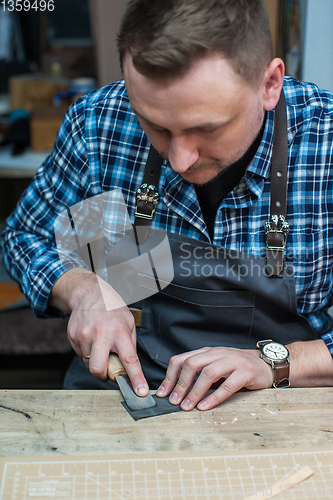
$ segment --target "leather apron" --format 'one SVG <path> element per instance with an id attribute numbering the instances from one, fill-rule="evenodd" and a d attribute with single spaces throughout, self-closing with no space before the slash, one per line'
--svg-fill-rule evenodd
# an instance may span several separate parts
<path id="1" fill-rule="evenodd" d="M 282 93 L 283 101 L 279 103 L 280 109 L 275 118 L 274 135 L 274 145 L 281 134 L 284 149 L 273 150 L 271 173 L 271 220 L 266 228 L 267 254 L 265 258 L 239 252 L 171 233 L 167 234 L 173 261 L 174 278 L 168 285 L 154 268 L 149 272 L 140 272 L 133 276 L 133 269 L 122 269 L 122 285 L 131 289 L 140 287 L 153 294 L 133 305 L 142 310 L 140 327 L 137 328 L 137 351 L 145 375 L 151 389 L 157 389 L 164 378 L 169 361 L 173 355 L 205 347 L 223 346 L 244 349 L 255 349 L 257 341 L 269 338 L 282 343 L 311 340 L 316 337 L 308 323 L 297 312 L 295 287 L 292 263 L 284 262 L 283 255 L 286 233 L 278 220 L 284 220 L 283 213 L 286 209 L 287 143 L 285 100 Z M 142 226 L 145 233 L 142 242 L 134 241 L 131 235 L 126 236 L 109 252 L 107 266 L 111 267 L 124 262 L 130 262 L 133 256 L 137 255 L 138 242 L 142 256 L 160 245 L 162 236 L 160 232 L 149 227 L 149 222 L 137 219 L 138 227 Z M 81 359 L 76 357 L 66 376 L 64 388 L 116 388 L 112 382 L 100 382 L 91 375 Z M 152 162 L 148 159 L 145 179 L 152 171 Z M 117 281 L 110 278 L 109 281 L 117 291 Z M 280 173 L 273 177 L 272 168 Z M 276 203 L 276 195 L 283 201 Z M 269 270 L 266 263 L 271 265 Z"/>

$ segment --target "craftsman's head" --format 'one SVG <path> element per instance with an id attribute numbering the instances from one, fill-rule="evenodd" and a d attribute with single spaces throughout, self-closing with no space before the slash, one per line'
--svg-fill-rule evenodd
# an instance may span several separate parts
<path id="1" fill-rule="evenodd" d="M 201 184 L 210 180 L 224 168 L 238 159 L 255 138 L 261 127 L 265 110 L 275 107 L 281 90 L 284 68 L 281 59 L 272 59 L 272 40 L 267 12 L 263 0 L 130 0 L 118 36 L 118 48 L 126 85 L 133 111 L 137 114 L 140 124 L 152 143 L 170 163 L 172 168 L 188 181 Z"/>

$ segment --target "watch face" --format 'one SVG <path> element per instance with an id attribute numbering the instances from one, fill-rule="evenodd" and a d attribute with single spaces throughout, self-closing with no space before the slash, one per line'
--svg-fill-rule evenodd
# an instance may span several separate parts
<path id="1" fill-rule="evenodd" d="M 262 347 L 262 353 L 269 359 L 275 361 L 282 361 L 286 360 L 289 354 L 289 352 L 287 348 L 283 345 L 279 343 L 273 342 L 266 344 Z"/>

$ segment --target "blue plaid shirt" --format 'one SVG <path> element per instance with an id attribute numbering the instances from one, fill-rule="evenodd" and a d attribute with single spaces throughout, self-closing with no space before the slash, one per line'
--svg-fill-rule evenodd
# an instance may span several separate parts
<path id="1" fill-rule="evenodd" d="M 135 193 L 142 181 L 150 144 L 131 109 L 123 81 L 118 81 L 79 99 L 70 108 L 59 131 L 54 150 L 40 168 L 12 214 L 7 221 L 7 228 L 2 237 L 4 259 L 11 276 L 18 282 L 37 316 L 49 317 L 60 313 L 46 305 L 52 286 L 65 270 L 59 260 L 54 237 L 54 220 L 60 212 L 80 201 L 117 188 L 122 190 L 132 222 L 134 221 Z M 286 76 L 284 86 L 287 105 L 289 156 L 287 214 L 290 231 L 287 239 L 286 258 L 293 261 L 298 312 L 305 317 L 318 336 L 322 335 L 333 356 L 333 333 L 327 310 L 332 304 L 333 222 L 333 94 L 319 90 L 314 84 L 304 84 Z M 265 222 L 269 219 L 270 196 L 270 166 L 272 150 L 274 114 L 273 110 L 268 112 L 262 141 L 244 176 L 239 183 L 223 200 L 217 213 L 213 244 L 265 257 Z M 164 160 L 159 186 L 160 200 L 152 225 L 202 241 L 210 241 L 193 186 L 173 171 Z"/>

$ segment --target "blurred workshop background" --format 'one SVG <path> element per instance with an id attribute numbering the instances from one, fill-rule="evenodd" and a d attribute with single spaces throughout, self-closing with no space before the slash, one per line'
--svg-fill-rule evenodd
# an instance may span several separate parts
<path id="1" fill-rule="evenodd" d="M 127 0 L 5 0 L 0 3 L 0 233 L 5 225 L 5 220 L 13 210 L 21 194 L 53 146 L 58 129 L 68 106 L 78 97 L 121 77 L 115 41 L 120 19 L 126 7 Z M 4 267 L 0 255 L 0 388 L 61 388 L 64 374 L 73 356 L 66 334 L 66 321 L 62 319 L 43 320 L 36 319 L 16 283 L 11 280 Z M 311 81 L 333 92 L 333 67 L 332 63 L 333 45 L 333 0 L 265 0 L 269 12 L 275 55 L 284 58 L 288 74 L 306 81 Z"/>

